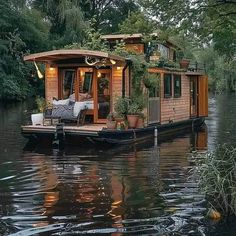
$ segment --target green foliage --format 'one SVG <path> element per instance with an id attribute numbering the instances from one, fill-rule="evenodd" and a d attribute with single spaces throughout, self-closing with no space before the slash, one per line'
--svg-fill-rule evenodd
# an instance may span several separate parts
<path id="1" fill-rule="evenodd" d="M 236 162 L 236 148 L 226 145 L 222 145 L 217 147 L 215 151 L 202 156 L 201 162 L 198 167 L 198 173 L 200 176 L 200 186 L 202 190 L 206 195 L 209 201 L 212 206 L 220 211 L 227 216 L 232 215 L 236 216 L 236 176 L 235 172 Z"/>
<path id="2" fill-rule="evenodd" d="M 38 110 L 38 112 L 43 113 L 45 111 L 46 107 L 46 102 L 45 98 L 38 96 L 37 96 L 35 101 L 36 101 L 37 106 Z"/>
<path id="3" fill-rule="evenodd" d="M 115 121 L 115 116 L 113 112 L 110 112 L 107 117 L 107 120 L 110 121 Z"/>
<path id="4" fill-rule="evenodd" d="M 156 20 L 162 27 L 162 29 L 172 28 L 174 32 L 182 32 L 191 39 L 198 41 L 198 43 L 207 45 L 214 44 L 214 49 L 218 51 L 221 55 L 225 55 L 227 58 L 232 59 L 235 57 L 236 51 L 235 47 L 236 43 L 235 31 L 236 27 L 236 13 L 235 9 L 236 5 L 236 1 L 225 1 L 221 0 L 217 1 L 213 0 L 208 0 L 196 1 L 188 0 L 184 1 L 180 0 L 171 1 L 171 2 L 163 0 L 140 0 L 139 4 L 146 9 L 150 17 L 157 16 Z"/>
<path id="5" fill-rule="evenodd" d="M 160 80 L 160 74 L 152 73 L 147 73 L 145 77 L 143 78 L 143 82 L 146 88 L 151 88 L 149 89 L 155 88 L 159 88 Z"/>
<path id="6" fill-rule="evenodd" d="M 107 50 L 109 50 L 106 43 L 101 37 L 101 35 L 100 30 L 95 30 L 94 25 L 94 21 L 93 19 L 90 23 L 90 27 L 87 29 L 85 38 L 84 42 L 83 47 L 84 48 L 91 50 L 109 51 Z"/>
<path id="7" fill-rule="evenodd" d="M 55 0 L 47 0 L 43 1 L 37 0 L 33 0 L 31 4 L 33 8 L 39 10 L 44 14 L 46 19 L 50 22 L 50 43 L 51 47 L 58 48 L 63 46 L 67 44 L 73 44 L 71 43 L 81 42 L 83 39 L 85 30 L 87 29 L 87 25 L 84 19 L 83 13 L 79 4 L 79 1 L 73 0 L 63 0 L 59 1 Z"/>
<path id="8" fill-rule="evenodd" d="M 138 10 L 138 6 L 135 1 L 129 0 L 98 0 L 100 1 L 94 0 L 78 0 L 79 4 L 81 7 L 83 11 L 86 20 L 89 21 L 92 19 L 96 20 L 94 25 L 95 30 L 101 30 L 102 33 L 113 33 L 118 31 L 118 25 L 126 19 L 130 13 Z"/>
<path id="9" fill-rule="evenodd" d="M 126 116 L 128 114 L 128 110 L 130 99 L 126 97 L 122 98 L 123 97 L 120 97 L 116 98 L 116 99 L 114 107 L 115 112 L 120 116 Z"/>
<path id="10" fill-rule="evenodd" d="M 135 93 L 131 98 L 123 97 L 118 97 L 116 100 L 115 104 L 114 109 L 117 114 L 122 117 L 126 117 L 129 113 L 131 115 L 134 114 L 140 114 L 142 111 L 144 107 L 144 97 L 140 96 L 137 96 Z"/>
<path id="11" fill-rule="evenodd" d="M 145 104 L 144 99 L 145 99 L 144 96 L 137 96 L 134 94 L 131 98 L 129 104 L 128 110 L 128 114 L 133 115 L 139 114 L 141 113 L 143 109 Z"/>
<path id="12" fill-rule="evenodd" d="M 119 25 L 120 31 L 120 33 L 131 34 L 137 33 L 148 34 L 153 33 L 154 27 L 154 25 L 151 20 L 150 20 L 141 12 L 132 12 L 124 22 L 123 22 Z"/>
<path id="13" fill-rule="evenodd" d="M 42 50 L 46 46 L 48 29 L 46 23 L 44 23 L 39 12 L 25 8 L 23 2 L 19 2 L 14 6 L 6 1 L 0 1 L 0 13 L 1 17 L 0 21 L 1 25 L 0 42 L 0 53 L 1 57 L 0 62 L 0 100 L 20 100 L 25 98 L 32 90 L 28 78 L 30 73 L 31 67 L 23 62 L 23 55 L 29 49 L 32 51 Z"/>

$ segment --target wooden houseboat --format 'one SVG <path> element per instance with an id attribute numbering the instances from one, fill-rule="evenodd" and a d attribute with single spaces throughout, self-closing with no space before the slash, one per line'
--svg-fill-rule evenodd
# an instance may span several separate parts
<path id="1" fill-rule="evenodd" d="M 161 135 L 166 133 L 201 125 L 208 114 L 208 85 L 207 76 L 196 68 L 184 69 L 169 68 L 164 65 L 153 66 L 148 69 L 148 73 L 156 78 L 159 82 L 158 88 L 154 90 L 144 86 L 145 101 L 146 105 L 143 111 L 145 118 L 145 123 L 143 127 L 121 129 L 118 127 L 115 129 L 109 129 L 106 124 L 108 113 L 113 112 L 117 98 L 122 97 L 132 97 L 132 60 L 105 52 L 75 49 L 62 49 L 33 54 L 24 57 L 24 61 L 40 62 L 45 64 L 45 98 L 48 105 L 51 104 L 51 109 L 48 109 L 50 114 L 44 114 L 40 121 L 35 121 L 30 125 L 26 125 L 22 126 L 22 133 L 25 137 L 32 138 L 47 138 L 52 140 L 59 138 L 69 143 L 75 140 L 78 142 L 85 139 L 93 142 L 98 141 L 113 143 L 128 143 L 147 138 L 148 136 Z M 141 34 L 135 34 L 133 35 L 104 35 L 102 38 L 108 41 L 111 48 L 113 47 L 116 41 L 122 39 L 125 43 L 126 50 L 131 50 L 145 54 L 148 61 L 158 62 L 161 56 L 173 61 L 176 59 L 176 46 L 169 41 L 164 44 L 156 43 L 150 51 L 150 43 L 143 43 Z M 78 122 L 63 122 L 63 120 L 74 120 Z"/>

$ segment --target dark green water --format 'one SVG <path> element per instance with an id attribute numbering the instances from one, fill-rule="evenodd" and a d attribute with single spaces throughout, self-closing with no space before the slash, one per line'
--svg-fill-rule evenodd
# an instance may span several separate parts
<path id="1" fill-rule="evenodd" d="M 40 145 L 30 146 L 20 133 L 20 125 L 29 119 L 27 104 L 14 104 L 6 106 L 0 105 L 0 231 L 0 235 L 13 235 L 17 236 L 38 235 L 147 235 L 234 235 L 235 229 L 234 223 L 212 222 L 205 219 L 206 207 L 204 196 L 200 194 L 196 181 L 190 170 L 195 166 L 194 154 L 214 149 L 218 143 L 227 142 L 235 144 L 236 138 L 235 128 L 236 124 L 236 96 L 222 96 L 211 97 L 209 101 L 210 111 L 206 129 L 199 132 L 188 133 L 160 142 L 155 147 L 153 139 L 141 144 L 106 149 L 102 147 L 90 146 L 67 147 L 61 151 L 56 148 L 45 148 Z"/>

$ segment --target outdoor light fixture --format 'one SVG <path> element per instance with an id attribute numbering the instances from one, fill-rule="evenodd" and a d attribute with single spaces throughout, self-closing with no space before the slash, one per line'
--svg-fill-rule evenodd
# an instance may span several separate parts
<path id="1" fill-rule="evenodd" d="M 85 74 L 86 73 L 82 70 L 80 70 L 80 75 L 82 78 Z"/>
<path id="2" fill-rule="evenodd" d="M 55 69 L 54 65 L 50 64 L 49 66 L 49 70 L 51 70 L 51 71 Z"/>
<path id="3" fill-rule="evenodd" d="M 40 79 L 42 79 L 44 77 L 42 73 L 40 71 L 35 61 L 34 62 L 34 63 L 39 80 Z"/>
<path id="4" fill-rule="evenodd" d="M 116 61 L 112 59 L 110 59 L 111 64 L 114 65 L 116 64 Z"/>

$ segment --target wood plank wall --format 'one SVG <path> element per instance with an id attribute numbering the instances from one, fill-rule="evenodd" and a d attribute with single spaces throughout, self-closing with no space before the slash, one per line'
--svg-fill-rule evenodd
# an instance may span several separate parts
<path id="1" fill-rule="evenodd" d="M 198 111 L 198 116 L 201 117 L 207 117 L 208 115 L 208 77 L 205 75 L 201 76 L 199 76 L 198 81 L 198 106 L 199 104 Z"/>
<path id="2" fill-rule="evenodd" d="M 112 109 L 114 112 L 114 104 L 116 100 L 116 98 L 122 96 L 122 73 L 123 67 L 119 66 L 121 67 L 113 66 L 112 69 L 112 97 L 111 95 L 112 103 Z"/>
<path id="3" fill-rule="evenodd" d="M 172 97 L 168 98 L 164 98 L 164 81 L 162 77 L 161 81 L 161 124 L 169 123 L 171 121 L 176 122 L 174 121 L 179 121 L 189 119 L 190 117 L 190 85 L 189 78 L 183 74 L 181 74 L 181 96 L 178 98 L 174 98 L 174 95 L 173 86 L 172 87 Z M 173 85 L 173 79 L 172 80 L 172 85 Z"/>
<path id="4" fill-rule="evenodd" d="M 46 64 L 45 79 L 45 98 L 47 102 L 48 103 L 52 103 L 53 97 L 58 98 L 58 68 L 57 66 L 53 66 L 51 69 L 49 64 Z"/>

